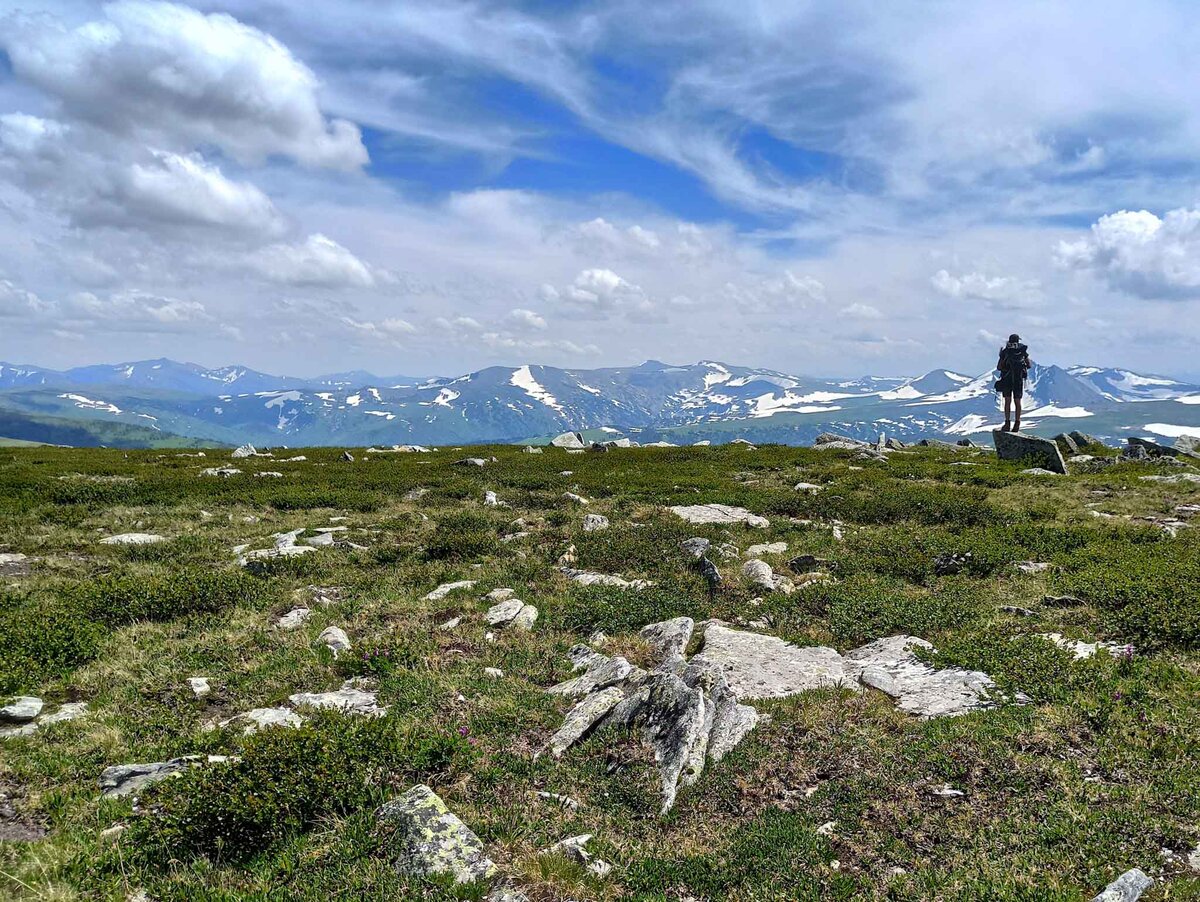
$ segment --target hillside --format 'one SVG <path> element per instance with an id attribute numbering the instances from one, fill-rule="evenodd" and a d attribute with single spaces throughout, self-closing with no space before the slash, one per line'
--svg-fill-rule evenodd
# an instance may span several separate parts
<path id="1" fill-rule="evenodd" d="M 681 367 L 651 360 L 638 366 L 581 370 L 539 366 L 491 367 L 451 379 L 380 378 L 360 371 L 303 379 L 269 375 L 238 366 L 206 370 L 195 365 L 156 360 L 59 372 L 0 364 L 0 406 L 30 414 L 75 420 L 91 429 L 98 423 L 146 427 L 211 443 L 276 446 L 510 443 L 549 438 L 566 430 L 613 429 L 639 440 L 672 442 L 747 440 L 804 445 L 826 430 L 874 440 L 881 431 L 904 440 L 984 435 L 1003 420 L 991 372 L 972 377 L 942 369 L 909 379 L 869 377 L 852 380 L 823 379 L 707 361 Z M 1200 386 L 1111 368 L 1033 366 L 1026 395 L 1026 429 L 1048 435 L 1079 428 L 1119 444 L 1129 435 L 1177 434 L 1181 430 L 1200 431 Z"/>
<path id="2" fill-rule="evenodd" d="M 1200 605 L 1199 473 L 1193 461 L 1125 460 L 1097 445 L 1063 477 L 1036 475 L 981 449 L 918 448 L 874 456 L 850 450 L 734 445 L 706 448 L 628 448 L 603 453 L 487 446 L 415 454 L 317 448 L 232 460 L 228 453 L 0 447 L 0 707 L 0 894 L 9 899 L 423 900 L 1089 899 L 1135 867 L 1154 880 L 1143 900 L 1200 898 Z"/>

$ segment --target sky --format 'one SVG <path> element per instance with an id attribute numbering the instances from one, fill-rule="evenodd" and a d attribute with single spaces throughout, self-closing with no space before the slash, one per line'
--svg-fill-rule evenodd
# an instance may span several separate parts
<path id="1" fill-rule="evenodd" d="M 534 363 L 577 368 L 708 359 L 814 376 L 908 375 L 943 366 L 974 374 L 990 368 L 1004 336 L 1019 331 L 1039 363 L 1111 365 L 1192 378 L 1200 375 L 1200 13 L 1189 2 L 886 2 L 462 2 L 458 0 L 339 0 L 338 4 L 251 0 L 193 3 L 0 0 L 0 360 L 56 367 L 166 356 L 213 366 L 235 363 L 297 375 L 365 368 L 380 374 L 453 375 L 490 365 Z"/>

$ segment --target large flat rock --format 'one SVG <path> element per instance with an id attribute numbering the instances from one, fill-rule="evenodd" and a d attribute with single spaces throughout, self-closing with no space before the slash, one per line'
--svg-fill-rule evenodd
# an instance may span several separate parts
<path id="1" fill-rule="evenodd" d="M 905 712 L 925 718 L 960 715 L 969 711 L 993 706 L 990 696 L 996 685 L 987 674 L 955 667 L 937 669 L 917 659 L 913 652 L 916 648 L 933 649 L 931 644 L 919 638 L 901 635 L 883 638 L 844 655 L 848 672 L 863 684 L 881 691 L 895 699 L 899 708 Z"/>
<path id="2" fill-rule="evenodd" d="M 853 674 L 847 671 L 843 657 L 835 650 L 824 646 L 802 647 L 791 644 L 777 637 L 741 631 L 713 623 L 705 628 L 703 649 L 691 659 L 694 663 L 715 665 L 722 671 L 730 688 L 738 699 L 781 698 L 812 689 L 835 687 L 858 688 Z"/>
<path id="3" fill-rule="evenodd" d="M 688 522 L 695 524 L 707 524 L 728 525 L 741 523 L 756 528 L 769 528 L 769 522 L 767 518 L 754 514 L 743 508 L 714 503 L 694 505 L 673 506 L 668 509 Z"/>
<path id="4" fill-rule="evenodd" d="M 1024 462 L 1060 474 L 1067 474 L 1067 469 L 1058 446 L 1054 441 L 1023 433 L 993 430 L 992 435 L 998 459 Z"/>

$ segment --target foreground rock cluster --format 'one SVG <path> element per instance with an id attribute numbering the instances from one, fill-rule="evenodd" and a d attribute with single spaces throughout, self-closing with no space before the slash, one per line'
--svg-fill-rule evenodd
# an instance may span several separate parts
<path id="1" fill-rule="evenodd" d="M 549 692 L 578 700 L 545 749 L 556 758 L 599 729 L 633 729 L 654 749 L 661 779 L 662 812 L 672 808 L 680 787 L 691 785 L 700 777 L 707 761 L 718 762 L 758 724 L 760 715 L 747 701 L 784 697 L 815 689 L 842 688 L 857 691 L 869 686 L 892 697 L 902 711 L 923 718 L 953 716 L 992 706 L 997 700 L 995 684 L 986 673 L 955 668 L 937 669 L 917 658 L 915 650 L 933 650 L 929 643 L 912 636 L 892 636 L 843 654 L 826 647 L 798 647 L 777 637 L 733 629 L 715 620 L 699 624 L 700 650 L 689 659 L 685 655 L 698 627 L 691 618 L 682 617 L 646 626 L 639 635 L 653 648 L 655 664 L 650 670 L 640 669 L 621 656 L 605 656 L 586 644 L 573 647 L 570 656 L 578 676 L 552 687 Z"/>

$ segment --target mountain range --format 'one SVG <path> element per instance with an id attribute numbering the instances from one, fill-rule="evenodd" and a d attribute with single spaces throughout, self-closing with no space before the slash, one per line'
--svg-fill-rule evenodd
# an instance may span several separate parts
<path id="1" fill-rule="evenodd" d="M 238 365 L 212 369 L 162 359 L 59 370 L 0 362 L 0 438 L 68 444 L 143 446 L 250 443 L 269 446 L 537 442 L 567 430 L 626 435 L 640 442 L 717 443 L 738 438 L 804 445 L 825 430 L 870 439 L 882 432 L 907 440 L 922 437 L 959 438 L 984 434 L 1002 421 L 991 371 L 974 376 L 938 369 L 912 378 L 868 376 L 852 380 L 823 379 L 709 361 L 677 366 L 651 360 L 633 367 L 570 369 L 543 366 L 491 367 L 454 378 L 375 375 L 357 371 L 307 378 L 271 375 Z M 1200 432 L 1200 385 L 1111 367 L 1034 365 L 1027 384 L 1025 428 L 1041 434 L 1076 429 L 1121 442 L 1127 435 L 1171 436 Z"/>

